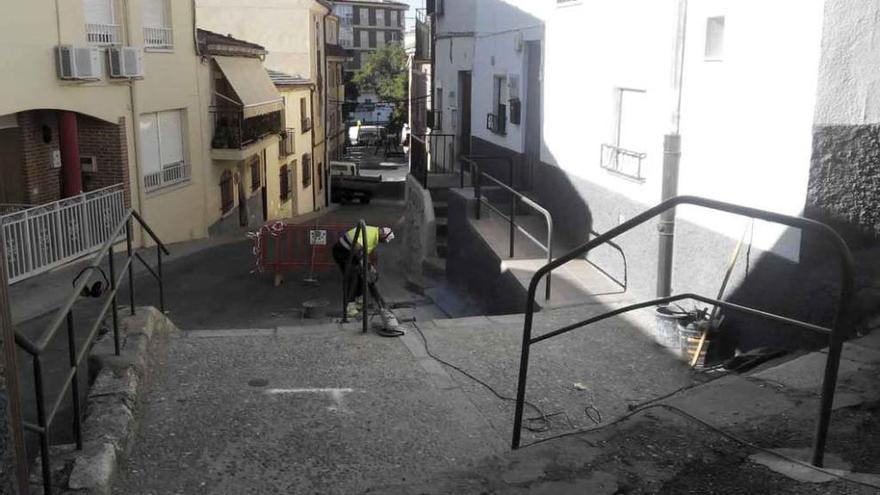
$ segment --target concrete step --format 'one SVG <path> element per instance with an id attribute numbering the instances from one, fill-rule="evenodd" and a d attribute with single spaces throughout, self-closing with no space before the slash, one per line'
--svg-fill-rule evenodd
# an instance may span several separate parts
<path id="1" fill-rule="evenodd" d="M 433 203 L 435 218 L 444 218 L 448 216 L 448 201 L 434 201 Z"/>
<path id="2" fill-rule="evenodd" d="M 444 217 L 436 217 L 435 219 L 436 231 L 436 235 L 438 239 L 446 239 L 448 232 L 448 219 Z"/>
<path id="3" fill-rule="evenodd" d="M 422 267 L 423 271 L 429 276 L 446 278 L 446 260 L 438 257 L 430 257 L 423 260 Z"/>

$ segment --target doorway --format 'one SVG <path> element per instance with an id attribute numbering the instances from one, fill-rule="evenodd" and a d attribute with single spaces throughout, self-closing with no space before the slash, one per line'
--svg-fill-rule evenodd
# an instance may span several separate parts
<path id="1" fill-rule="evenodd" d="M 0 203 L 11 203 L 18 204 L 26 202 L 25 192 L 25 186 L 19 129 L 17 126 L 0 129 Z"/>
<path id="2" fill-rule="evenodd" d="M 460 118 L 459 133 L 458 137 L 460 154 L 466 156 L 471 154 L 471 71 L 459 71 L 458 76 L 459 98 Z"/>
<path id="3" fill-rule="evenodd" d="M 542 141 L 542 82 L 541 78 L 542 60 L 542 50 L 540 41 L 530 41 L 525 43 L 526 47 L 526 61 L 527 67 L 525 113 L 526 118 L 524 152 L 525 165 L 523 186 L 529 190 L 533 188 L 534 180 L 534 172 L 540 160 Z"/>

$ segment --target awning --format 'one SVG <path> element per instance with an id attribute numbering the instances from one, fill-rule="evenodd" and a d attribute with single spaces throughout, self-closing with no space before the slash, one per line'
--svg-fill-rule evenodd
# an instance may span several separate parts
<path id="1" fill-rule="evenodd" d="M 259 59 L 254 58 L 214 56 L 214 59 L 230 84 L 243 105 L 243 117 L 248 118 L 283 110 L 283 100 Z"/>

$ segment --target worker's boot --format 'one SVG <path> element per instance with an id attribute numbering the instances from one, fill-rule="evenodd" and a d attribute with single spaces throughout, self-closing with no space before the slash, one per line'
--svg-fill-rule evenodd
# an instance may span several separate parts
<path id="1" fill-rule="evenodd" d="M 383 308 L 380 314 L 383 324 L 376 329 L 379 335 L 387 337 L 398 337 L 404 335 L 405 331 L 401 326 L 395 315 L 388 308 Z"/>
<path id="2" fill-rule="evenodd" d="M 346 309 L 346 314 L 348 318 L 353 318 L 359 315 L 361 311 L 359 307 L 356 302 L 352 301 L 347 304 Z"/>

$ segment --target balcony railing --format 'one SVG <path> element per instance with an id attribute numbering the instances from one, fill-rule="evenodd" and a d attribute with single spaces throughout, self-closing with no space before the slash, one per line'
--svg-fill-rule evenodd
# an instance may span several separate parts
<path id="1" fill-rule="evenodd" d="M 612 145 L 606 144 L 601 144 L 601 157 L 600 166 L 605 169 L 623 176 L 640 181 L 644 181 L 642 165 L 647 154 L 632 151 Z"/>
<path id="2" fill-rule="evenodd" d="M 116 24 L 104 24 L 86 23 L 86 29 L 87 41 L 92 44 L 105 45 L 115 45 L 120 44 L 121 37 L 120 34 L 120 26 Z"/>
<path id="3" fill-rule="evenodd" d="M 279 111 L 244 119 L 241 111 L 237 109 L 218 109 L 213 109 L 214 117 L 214 133 L 212 141 L 212 149 L 241 149 L 271 134 L 278 134 L 283 130 L 281 111 Z"/>
<path id="4" fill-rule="evenodd" d="M 144 27 L 144 43 L 146 48 L 163 49 L 169 49 L 173 48 L 173 33 L 172 28 L 164 27 Z"/>
<path id="5" fill-rule="evenodd" d="M 282 134 L 282 139 L 279 145 L 279 154 L 282 158 L 290 155 L 295 154 L 295 129 L 291 128 L 287 128 Z"/>
<path id="6" fill-rule="evenodd" d="M 430 117 L 429 126 L 434 130 L 442 130 L 443 112 L 438 110 L 432 110 L 429 115 Z"/>
<path id="7" fill-rule="evenodd" d="M 431 39 L 431 18 L 421 18 L 417 15 L 415 34 L 415 59 L 425 61 L 431 59 L 432 40 Z M 417 9 L 418 13 L 421 9 Z"/>
<path id="8" fill-rule="evenodd" d="M 191 168 L 185 161 L 182 161 L 166 165 L 160 171 L 144 175 L 144 186 L 146 191 L 152 191 L 189 180 L 191 176 Z"/>
<path id="9" fill-rule="evenodd" d="M 301 124 L 302 132 L 304 133 L 310 131 L 312 128 L 312 119 L 309 117 L 307 117 L 301 120 Z"/>
<path id="10" fill-rule="evenodd" d="M 487 114 L 487 129 L 496 134 L 502 135 L 506 135 L 506 106 L 502 105 L 498 105 L 497 113 L 493 114 Z"/>

